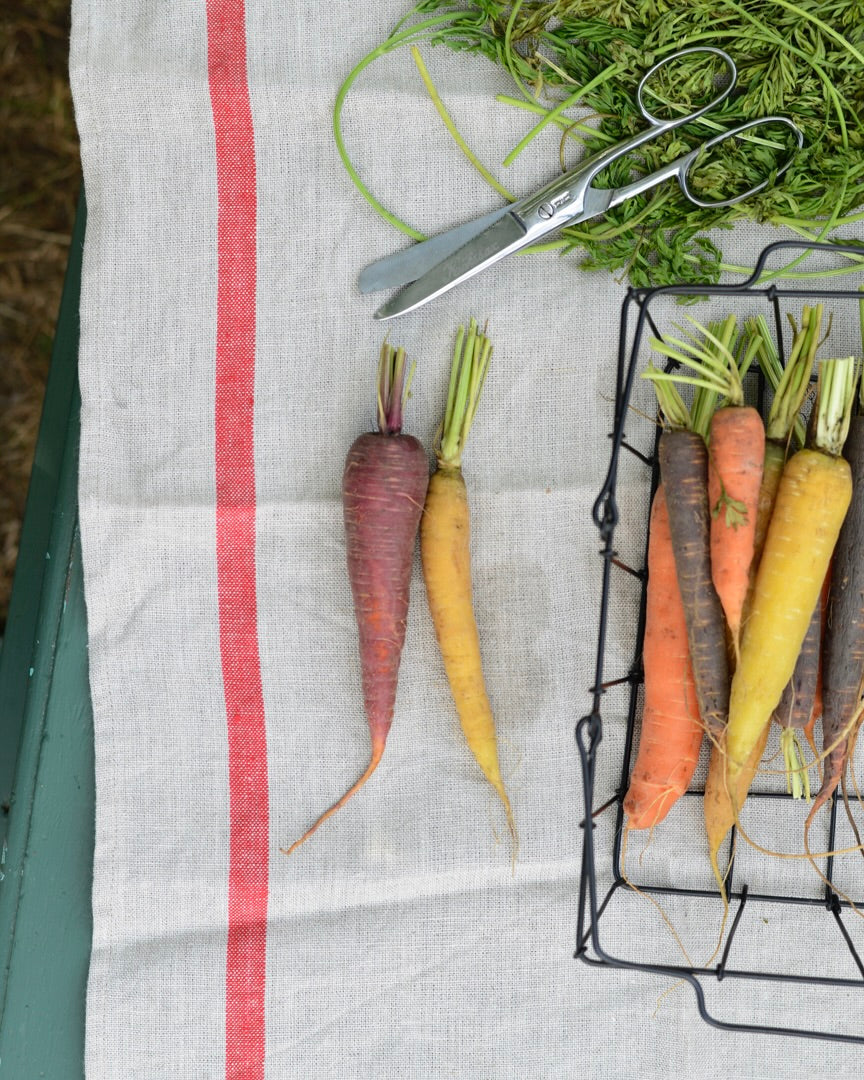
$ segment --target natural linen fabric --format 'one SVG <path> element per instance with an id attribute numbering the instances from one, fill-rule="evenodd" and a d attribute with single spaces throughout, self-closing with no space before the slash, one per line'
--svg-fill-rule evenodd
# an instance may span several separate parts
<path id="1" fill-rule="evenodd" d="M 330 1080 L 413 1078 L 689 1077 L 712 1060 L 727 1076 L 782 1077 L 794 1066 L 853 1076 L 860 1049 L 714 1031 L 699 1019 L 692 993 L 665 978 L 590 968 L 574 960 L 583 810 L 573 725 L 590 708 L 602 568 L 590 510 L 607 468 L 621 283 L 553 255 L 513 258 L 385 329 L 417 364 L 405 426 L 431 448 L 443 404 L 455 327 L 473 315 L 488 323 L 496 351 L 463 465 L 471 497 L 477 616 L 506 777 L 522 842 L 513 873 L 500 805 L 468 753 L 456 720 L 416 566 L 393 731 L 380 768 L 367 787 L 290 859 L 280 854 L 363 771 L 369 754 L 338 492 L 344 455 L 354 436 L 373 425 L 375 364 L 385 328 L 370 317 L 379 300 L 358 294 L 355 276 L 366 263 L 407 243 L 360 198 L 337 157 L 330 115 L 339 82 L 406 10 L 404 0 L 369 5 L 248 2 L 245 22 L 257 182 L 257 269 L 254 422 L 257 618 L 267 733 L 270 821 L 264 1076 Z M 97 826 L 93 896 L 94 940 L 87 1000 L 87 1080 L 224 1077 L 229 795 L 216 562 L 214 435 L 218 212 L 205 1 L 74 0 L 70 66 L 89 206 L 81 310 L 81 514 L 96 747 Z M 361 173 L 385 202 L 416 227 L 432 232 L 492 209 L 499 199 L 459 153 L 434 111 L 406 52 L 375 62 L 358 83 L 345 112 L 345 138 Z M 493 99 L 508 83 L 494 65 L 427 46 L 423 55 L 456 122 L 477 155 L 493 168 L 534 119 Z M 829 962 L 854 978 L 832 919 L 774 907 L 770 922 L 744 920 L 729 965 L 812 971 Z M 861 991 L 828 992 L 726 980 L 721 1016 L 818 1028 L 862 1013 Z M 681 962 L 680 950 L 648 899 L 621 892 L 600 927 L 609 951 Z M 700 812 L 692 799 L 643 855 L 642 879 L 709 885 L 699 840 Z M 621 554 L 638 567 L 647 511 L 647 469 L 628 457 L 619 484 Z M 615 579 L 607 675 L 627 673 L 639 584 L 624 574 Z M 614 689 L 605 697 L 597 799 L 610 797 L 617 782 L 627 701 Z M 692 903 L 671 916 L 695 963 L 707 960 L 719 922 L 717 903 Z M 548 132 L 501 177 L 521 195 L 556 169 L 557 135 Z M 766 862 L 745 848 L 739 873 L 795 882 L 819 896 L 819 882 L 805 864 Z M 748 261 L 773 234 L 747 230 L 722 240 Z M 608 854 L 609 813 L 595 832 Z M 793 822 L 773 839 L 796 847 Z M 633 413 L 644 446 L 652 425 Z M 646 842 L 631 836 L 628 867 Z M 650 413 L 651 396 L 641 387 L 635 400 Z"/>

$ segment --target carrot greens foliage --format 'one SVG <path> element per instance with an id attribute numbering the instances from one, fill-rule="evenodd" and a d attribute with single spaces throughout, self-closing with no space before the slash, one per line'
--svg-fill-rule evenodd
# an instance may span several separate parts
<path id="1" fill-rule="evenodd" d="M 549 161 L 550 169 L 567 167 L 646 126 L 635 99 L 639 80 L 651 65 L 677 49 L 701 44 L 721 47 L 734 57 L 739 75 L 735 93 L 700 120 L 641 146 L 639 167 L 650 172 L 720 131 L 763 116 L 784 115 L 803 131 L 805 142 L 788 171 L 765 190 L 731 207 L 704 208 L 692 205 L 672 182 L 619 205 L 599 218 L 561 230 L 544 248 L 580 253 L 582 267 L 605 269 L 627 277 L 635 286 L 717 281 L 723 270 L 747 271 L 724 263 L 721 249 L 706 231 L 729 228 L 742 218 L 785 228 L 791 236 L 860 244 L 854 235 L 864 215 L 864 121 L 861 74 L 864 63 L 864 12 L 860 0 L 502 0 L 423 0 L 408 11 L 392 33 L 350 71 L 337 96 L 333 126 L 340 155 L 359 190 L 391 224 L 418 240 L 424 235 L 381 204 L 360 177 L 349 156 L 342 131 L 342 112 L 350 88 L 369 63 L 404 45 L 442 45 L 466 55 L 466 83 L 472 77 L 468 54 L 502 66 L 513 80 L 515 94 L 497 96 L 503 106 L 535 113 L 539 120 L 502 160 L 506 167 L 550 124 L 561 132 L 560 161 Z M 692 187 L 703 199 L 722 198 L 772 174 L 777 164 L 767 140 L 751 139 L 723 141 L 692 177 Z M 668 106 L 690 112 L 706 101 L 705 57 L 691 56 L 676 62 L 654 91 Z M 633 161 L 621 161 L 599 179 L 605 187 L 631 182 Z M 499 192 L 507 192 L 469 152 L 472 162 Z M 855 255 L 837 273 L 861 264 Z M 433 94 L 429 73 L 421 66 L 424 83 Z M 781 277 L 788 267 L 770 272 Z M 441 101 L 432 95 L 443 118 Z"/>

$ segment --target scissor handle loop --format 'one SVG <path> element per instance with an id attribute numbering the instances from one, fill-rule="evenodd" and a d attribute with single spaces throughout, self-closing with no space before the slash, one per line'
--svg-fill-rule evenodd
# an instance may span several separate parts
<path id="1" fill-rule="evenodd" d="M 671 129 L 697 119 L 723 102 L 731 93 L 737 80 L 737 68 L 731 56 L 722 49 L 709 46 L 696 46 L 682 49 L 668 55 L 652 66 L 643 76 L 638 85 L 637 92 L 638 106 L 645 119 L 654 127 Z M 725 63 L 729 76 L 728 84 L 710 101 L 698 109 L 686 115 L 672 120 L 656 117 L 646 105 L 643 95 L 647 83 L 656 72 L 668 64 L 684 56 L 695 54 L 708 54 L 720 57 Z"/>
<path id="2" fill-rule="evenodd" d="M 714 146 L 728 139 L 733 138 L 752 128 L 773 123 L 783 124 L 791 129 L 797 137 L 797 149 L 803 148 L 804 135 L 793 121 L 783 116 L 768 116 L 751 120 L 735 128 L 722 132 L 703 144 L 683 161 L 678 172 L 678 181 L 683 192 L 689 201 L 702 208 L 718 208 L 735 204 L 765 189 L 771 181 L 784 174 L 793 162 L 792 153 L 772 177 L 768 177 L 742 193 L 725 200 L 702 200 L 692 192 L 688 180 L 690 168 L 700 155 Z"/>

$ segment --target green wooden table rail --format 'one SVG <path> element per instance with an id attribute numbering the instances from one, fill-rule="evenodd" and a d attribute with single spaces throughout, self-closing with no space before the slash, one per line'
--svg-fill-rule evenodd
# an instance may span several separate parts
<path id="1" fill-rule="evenodd" d="M 0 889 L 0 947 L 3 961 L 0 982 L 0 1078 L 76 1080 L 84 1075 L 84 1018 L 86 983 L 92 934 L 91 893 L 94 826 L 93 732 L 88 678 L 86 620 L 78 531 L 77 494 L 79 411 L 77 376 L 81 266 L 86 210 L 82 196 L 75 225 L 30 484 L 6 631 L 0 652 L 0 797 L 3 837 Z"/>

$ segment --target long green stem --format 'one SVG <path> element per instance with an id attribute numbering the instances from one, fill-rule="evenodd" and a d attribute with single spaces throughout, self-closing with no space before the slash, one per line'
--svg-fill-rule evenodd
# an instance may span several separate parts
<path id="1" fill-rule="evenodd" d="M 595 139 L 611 144 L 615 140 L 600 130 L 578 121 L 571 121 L 559 115 L 553 117 L 549 115 L 553 110 L 548 108 L 533 100 L 526 100 L 499 93 L 495 99 L 502 104 L 507 104 L 516 108 L 549 118 L 549 122 L 553 123 L 565 134 L 572 133 L 573 129 L 580 130 Z"/>
<path id="2" fill-rule="evenodd" d="M 825 225 L 827 219 L 790 218 L 782 215 L 772 217 L 773 224 L 804 229 L 808 227 L 821 228 Z M 864 220 L 864 211 L 857 213 L 834 218 L 834 227 L 856 224 Z"/>
<path id="3" fill-rule="evenodd" d="M 480 161 L 467 145 L 449 114 L 441 99 L 422 58 L 416 46 L 412 46 L 411 53 L 432 102 L 443 122 L 459 148 L 469 161 L 486 181 L 500 194 L 508 201 L 512 202 L 516 199 L 507 189 L 502 186 L 492 174 Z"/>
<path id="4" fill-rule="evenodd" d="M 370 64 L 407 42 L 414 39 L 419 28 L 415 28 L 396 33 L 361 59 L 349 73 L 339 88 L 335 99 L 332 118 L 334 138 L 339 156 L 346 171 L 357 189 L 383 219 L 405 234 L 417 240 L 425 240 L 426 236 L 399 218 L 385 207 L 373 194 L 361 178 L 347 151 L 342 130 L 342 115 L 347 95 L 357 79 Z M 424 28 L 431 27 L 449 20 L 449 16 L 440 16 L 425 23 Z"/>
<path id="5" fill-rule="evenodd" d="M 334 102 L 332 117 L 334 139 L 340 159 L 355 187 L 380 216 L 399 231 L 419 241 L 426 239 L 426 235 L 408 224 L 394 214 L 380 202 L 361 178 L 347 150 L 342 129 L 342 116 L 347 96 L 359 77 L 373 62 L 406 45 L 433 38 L 449 27 L 458 30 L 457 16 L 452 12 L 432 16 L 405 29 L 401 29 L 415 13 L 424 9 L 424 5 L 418 4 L 407 13 L 387 39 L 361 59 L 349 72 L 339 87 Z"/>
<path id="6" fill-rule="evenodd" d="M 516 145 L 506 156 L 503 161 L 503 166 L 510 166 L 527 146 L 543 131 L 548 124 L 558 118 L 567 109 L 577 104 L 590 92 L 619 74 L 621 67 L 614 65 L 601 73 L 588 83 L 581 87 L 547 113 Z"/>

